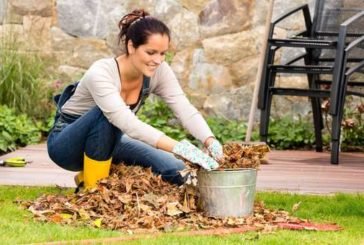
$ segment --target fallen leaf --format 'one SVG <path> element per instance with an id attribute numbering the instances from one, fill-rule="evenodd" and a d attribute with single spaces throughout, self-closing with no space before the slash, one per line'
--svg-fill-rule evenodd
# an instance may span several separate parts
<path id="1" fill-rule="evenodd" d="M 100 228 L 102 223 L 102 218 L 99 218 L 93 221 L 93 225 L 98 228 Z"/>
<path id="2" fill-rule="evenodd" d="M 49 219 L 51 222 L 58 223 L 62 222 L 63 220 L 62 216 L 59 214 L 54 214 L 50 216 Z"/>
<path id="3" fill-rule="evenodd" d="M 172 216 L 178 215 L 184 213 L 177 207 L 178 203 L 179 202 L 170 202 L 172 203 L 167 203 L 167 215 Z"/>
<path id="4" fill-rule="evenodd" d="M 74 216 L 73 215 L 66 213 L 61 213 L 60 216 L 63 217 L 61 218 L 65 220 L 70 219 Z"/>
<path id="5" fill-rule="evenodd" d="M 78 214 L 79 214 L 81 219 L 84 220 L 89 220 L 90 218 L 89 214 L 83 209 L 82 208 L 78 210 Z"/>

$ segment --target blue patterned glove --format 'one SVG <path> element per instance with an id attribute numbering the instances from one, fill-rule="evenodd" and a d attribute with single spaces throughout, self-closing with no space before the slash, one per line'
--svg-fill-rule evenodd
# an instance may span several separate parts
<path id="1" fill-rule="evenodd" d="M 182 140 L 182 141 L 175 145 L 175 146 L 172 151 L 175 154 L 192 163 L 200 165 L 202 167 L 207 170 L 215 169 L 219 167 L 219 164 L 213 159 L 199 149 L 188 141 L 186 140 Z"/>
<path id="2" fill-rule="evenodd" d="M 220 144 L 218 140 L 214 139 L 208 146 L 207 148 L 213 159 L 215 159 L 217 161 L 222 161 L 224 156 L 223 153 L 223 148 L 221 144 Z"/>

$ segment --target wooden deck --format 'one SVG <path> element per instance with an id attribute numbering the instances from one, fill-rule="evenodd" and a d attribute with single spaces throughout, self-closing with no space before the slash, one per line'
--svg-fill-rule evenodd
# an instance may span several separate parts
<path id="1" fill-rule="evenodd" d="M 262 166 L 258 173 L 257 184 L 257 191 L 262 190 L 285 191 L 297 193 L 329 194 L 339 192 L 364 193 L 364 153 L 340 153 L 340 165 L 330 165 L 330 154 L 326 152 L 322 153 L 318 153 L 313 151 L 274 151 L 268 154 L 269 164 Z M 0 185 L 52 186 L 56 185 L 67 187 L 74 187 L 73 177 L 75 173 L 64 170 L 56 166 L 48 157 L 46 149 L 46 145 L 42 144 L 27 147 L 0 157 L 0 159 L 4 159 L 15 156 L 22 156 L 33 162 L 22 168 L 18 168 L 0 167 Z"/>
<path id="2" fill-rule="evenodd" d="M 334 165 L 330 164 L 330 153 L 326 152 L 322 153 L 311 151 L 274 151 L 269 154 L 269 164 L 262 166 L 258 176 L 258 189 L 287 191 L 299 193 L 324 193 L 347 192 L 364 192 L 364 153 L 340 153 L 340 165 Z"/>

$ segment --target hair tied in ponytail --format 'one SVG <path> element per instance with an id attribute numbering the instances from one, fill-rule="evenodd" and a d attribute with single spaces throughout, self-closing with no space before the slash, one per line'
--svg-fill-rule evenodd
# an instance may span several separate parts
<path id="1" fill-rule="evenodd" d="M 124 45 L 126 53 L 128 56 L 128 51 L 127 47 L 129 40 L 132 41 L 134 48 L 136 48 L 143 44 L 147 42 L 149 36 L 153 34 L 160 33 L 158 34 L 167 35 L 170 39 L 170 32 L 168 28 L 164 23 L 157 19 L 149 16 L 149 13 L 142 9 L 137 9 L 123 16 L 119 22 L 119 30 L 120 28 L 119 37 L 119 44 L 122 42 Z"/>

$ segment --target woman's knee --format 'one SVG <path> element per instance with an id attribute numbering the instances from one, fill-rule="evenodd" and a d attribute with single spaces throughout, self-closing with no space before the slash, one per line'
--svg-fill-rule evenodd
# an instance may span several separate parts
<path id="1" fill-rule="evenodd" d="M 61 149 L 58 149 L 57 146 L 50 146 L 48 143 L 48 155 L 51 160 L 58 166 L 69 171 L 81 171 L 83 168 L 83 155 L 81 154 L 77 155 L 73 153 L 74 154 L 68 154 Z"/>
<path id="2" fill-rule="evenodd" d="M 113 151 L 121 136 L 121 131 L 112 124 L 110 123 L 101 110 L 97 106 L 89 112 L 93 119 L 93 125 L 89 125 L 91 126 L 85 146 L 85 151 L 88 156 L 97 160 L 105 160 L 111 157 Z"/>

